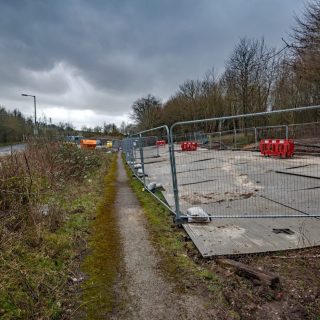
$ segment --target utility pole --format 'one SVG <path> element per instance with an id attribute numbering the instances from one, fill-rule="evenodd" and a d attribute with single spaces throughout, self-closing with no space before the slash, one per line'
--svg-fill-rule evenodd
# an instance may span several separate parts
<path id="1" fill-rule="evenodd" d="M 37 123 L 36 102 L 36 97 L 35 95 L 23 94 L 22 95 L 22 96 L 33 97 L 34 101 L 34 135 L 37 135 L 38 134 Z"/>

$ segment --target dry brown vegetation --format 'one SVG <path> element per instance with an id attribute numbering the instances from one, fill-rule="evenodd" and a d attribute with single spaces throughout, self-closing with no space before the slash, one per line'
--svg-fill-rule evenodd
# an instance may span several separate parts
<path id="1" fill-rule="evenodd" d="M 251 266 L 272 272 L 280 277 L 280 284 L 272 288 L 261 283 L 247 279 L 231 268 L 223 268 L 211 262 L 209 268 L 224 279 L 223 293 L 228 302 L 241 317 L 241 319 L 283 319 L 298 320 L 302 319 L 311 320 L 318 320 L 320 316 L 320 270 L 319 247 L 311 248 L 294 251 L 270 253 L 264 254 L 238 257 L 239 260 Z"/>
<path id="2" fill-rule="evenodd" d="M 109 161 L 110 157 L 102 154 L 78 149 L 73 146 L 38 139 L 29 142 L 25 152 L 0 159 L 0 319 L 56 319 L 66 318 L 76 306 L 70 297 L 73 293 L 72 285 L 81 280 L 77 270 L 80 255 L 86 244 L 87 230 L 89 218 L 95 211 L 100 189 L 99 183 Z"/>

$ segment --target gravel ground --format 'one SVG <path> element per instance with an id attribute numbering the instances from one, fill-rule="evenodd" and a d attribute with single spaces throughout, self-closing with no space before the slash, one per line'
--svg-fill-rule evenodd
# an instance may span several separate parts
<path id="1" fill-rule="evenodd" d="M 182 319 L 218 319 L 215 310 L 208 308 L 203 300 L 200 296 L 181 294 L 176 292 L 174 288 L 174 284 L 168 283 L 167 279 L 161 274 L 161 270 L 158 266 L 159 258 L 149 239 L 148 232 L 146 228 L 146 219 L 138 201 L 132 190 L 129 188 L 128 179 L 120 155 L 118 161 L 118 168 L 116 209 L 119 215 L 119 227 L 121 231 L 123 246 L 123 258 L 125 266 L 119 279 L 117 289 L 117 295 L 120 301 L 113 315 L 113 319 Z"/>

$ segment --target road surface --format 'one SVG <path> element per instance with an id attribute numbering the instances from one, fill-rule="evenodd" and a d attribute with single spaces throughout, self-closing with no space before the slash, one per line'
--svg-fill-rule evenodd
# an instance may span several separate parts
<path id="1" fill-rule="evenodd" d="M 11 147 L 12 148 L 12 152 L 18 152 L 22 151 L 26 148 L 26 144 L 15 144 L 17 145 L 12 145 L 12 147 L 10 146 L 0 147 L 0 157 L 3 156 L 10 155 L 11 151 Z"/>

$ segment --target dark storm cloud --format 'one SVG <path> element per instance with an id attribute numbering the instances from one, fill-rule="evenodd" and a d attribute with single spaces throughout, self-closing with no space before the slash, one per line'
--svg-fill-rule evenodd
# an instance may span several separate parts
<path id="1" fill-rule="evenodd" d="M 88 108 L 102 112 L 118 115 L 129 111 L 130 103 L 135 99 L 150 92 L 160 97 L 166 98 L 176 90 L 178 85 L 186 79 L 201 77 L 206 71 L 214 66 L 220 73 L 223 69 L 224 63 L 235 44 L 243 36 L 265 38 L 268 45 L 281 47 L 281 37 L 286 37 L 292 23 L 294 11 L 299 12 L 303 3 L 299 0 L 175 0 L 126 0 L 103 1 L 95 0 L 0 0 L 0 61 L 1 65 L 0 94 L 8 100 L 22 88 L 43 95 L 43 101 L 49 104 L 81 109 Z M 67 98 L 69 90 L 75 97 L 77 89 L 83 96 L 80 101 Z M 91 93 L 86 96 L 85 83 L 91 88 Z M 74 88 L 73 79 L 79 80 Z"/>

